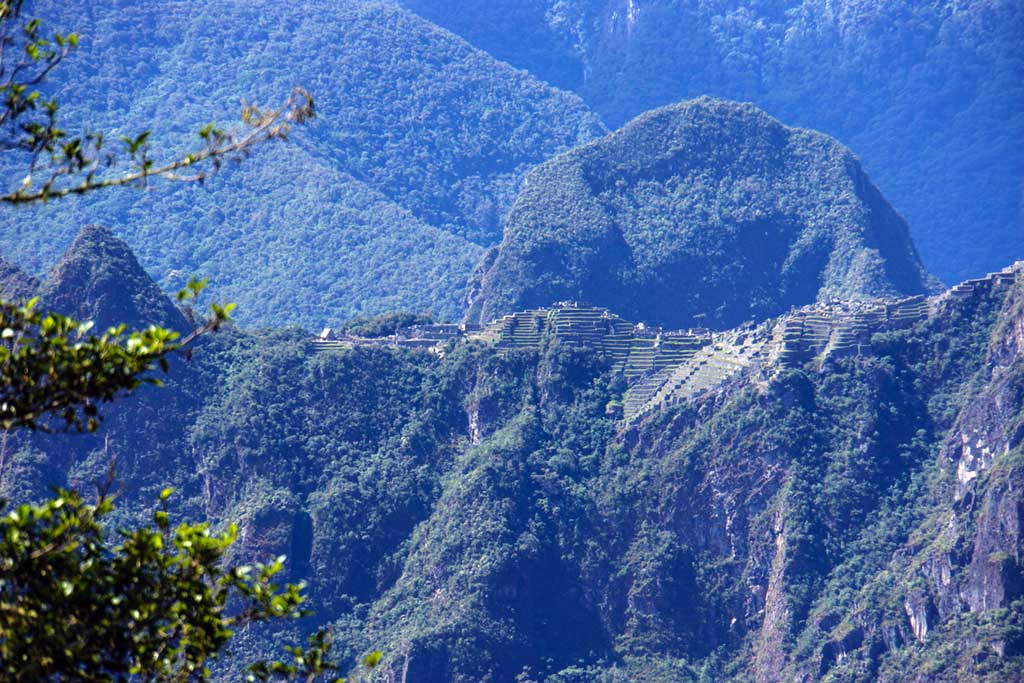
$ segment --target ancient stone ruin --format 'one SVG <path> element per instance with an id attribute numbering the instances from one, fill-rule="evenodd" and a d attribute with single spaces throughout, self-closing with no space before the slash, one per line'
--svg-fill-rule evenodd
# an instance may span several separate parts
<path id="1" fill-rule="evenodd" d="M 750 323 L 732 330 L 716 332 L 700 329 L 669 331 L 628 322 L 606 309 L 567 302 L 506 315 L 484 326 L 441 324 L 409 327 L 387 337 L 371 339 L 338 336 L 329 328 L 311 341 L 317 351 L 366 345 L 420 348 L 443 354 L 447 344 L 462 340 L 486 343 L 501 351 L 540 350 L 553 341 L 589 348 L 604 356 L 615 372 L 622 373 L 629 385 L 621 407 L 621 416 L 627 424 L 664 407 L 685 401 L 742 375 L 766 379 L 777 372 L 837 358 L 871 354 L 871 336 L 878 332 L 911 327 L 942 307 L 1013 284 L 1024 272 L 1024 260 L 1002 271 L 961 283 L 935 297 L 915 296 L 901 299 L 847 300 L 834 299 L 791 310 L 787 315 L 756 325 Z"/>

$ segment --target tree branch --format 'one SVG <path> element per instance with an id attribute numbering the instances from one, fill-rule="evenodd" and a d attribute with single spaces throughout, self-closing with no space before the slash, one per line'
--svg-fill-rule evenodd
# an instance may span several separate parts
<path id="1" fill-rule="evenodd" d="M 179 174 L 182 169 L 190 169 L 209 161 L 214 165 L 213 172 L 217 171 L 223 159 L 240 159 L 256 144 L 275 139 L 286 139 L 292 125 L 304 123 L 316 115 L 312 96 L 304 89 L 296 88 L 280 108 L 265 112 L 251 105 L 243 106 L 242 122 L 249 129 L 239 136 L 223 134 L 209 126 L 199 133 L 208 143 L 208 147 L 155 167 L 145 154 L 145 133 L 134 141 L 126 140 L 136 162 L 141 167 L 137 171 L 106 179 L 95 179 L 94 173 L 100 159 L 93 159 L 78 170 L 67 164 L 59 166 L 42 185 L 32 187 L 29 175 L 24 186 L 17 191 L 0 196 L 0 202 L 15 205 L 46 201 L 50 199 L 82 194 L 101 189 L 144 183 L 151 178 L 160 178 L 171 181 L 188 182 L 202 181 L 212 173 L 208 169 L 185 175 Z M 86 178 L 78 184 L 57 188 L 53 186 L 61 177 L 76 174 L 86 172 Z"/>

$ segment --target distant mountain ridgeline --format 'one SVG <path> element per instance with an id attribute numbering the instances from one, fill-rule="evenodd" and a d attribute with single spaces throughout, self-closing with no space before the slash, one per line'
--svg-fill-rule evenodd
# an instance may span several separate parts
<path id="1" fill-rule="evenodd" d="M 445 345 L 443 352 L 366 344 L 320 352 L 303 333 L 224 331 L 199 343 L 190 362 L 176 362 L 165 389 L 147 389 L 113 407 L 99 434 L 76 437 L 17 436 L 2 445 L 0 494 L 22 500 L 45 495 L 48 485 L 92 486 L 116 460 L 125 522 L 146 518 L 162 487 L 175 485 L 174 515 L 240 523 L 239 559 L 289 556 L 289 577 L 308 580 L 319 619 L 333 624 L 345 657 L 374 644 L 390 654 L 410 653 L 410 679 L 444 683 L 513 680 L 553 683 L 783 680 L 940 683 L 1014 680 L 1024 666 L 1024 539 L 1021 509 L 1024 384 L 1024 274 L 1019 266 L 936 297 L 879 307 L 868 301 L 821 304 L 787 313 L 767 339 L 759 326 L 709 336 L 695 349 L 673 349 L 672 376 L 626 422 L 615 409 L 647 381 L 613 360 L 623 320 L 572 306 L 498 322 L 491 337 Z M 126 315 L 110 287 L 122 273 L 124 300 L 135 301 L 139 325 L 165 310 L 122 242 L 95 228 L 84 232 L 41 289 L 84 293 L 73 311 Z M 250 632 L 241 646 L 264 657 L 283 635 Z M 352 333 L 387 332 L 365 320 Z"/>
<path id="2" fill-rule="evenodd" d="M 461 35 L 475 45 L 558 86 L 574 90 L 614 128 L 646 110 L 701 95 L 752 102 L 790 124 L 816 129 L 836 137 L 860 154 L 867 172 L 908 220 L 926 265 L 948 283 L 996 270 L 1010 257 L 1024 257 L 1021 181 L 1024 176 L 1024 153 L 1017 141 L 1024 136 L 1024 87 L 1021 38 L 1024 33 L 1024 5 L 986 0 L 931 2 L 852 0 L 785 0 L 778 2 L 703 2 L 684 0 L 399 0 L 400 4 Z"/>
<path id="3" fill-rule="evenodd" d="M 86 7 L 36 0 L 30 7 L 52 26 L 76 27 L 83 33 L 83 48 L 55 73 L 54 90 L 66 103 L 66 121 L 118 133 L 153 128 L 157 144 L 184 145 L 204 121 L 234 119 L 240 98 L 271 105 L 300 83 L 316 94 L 321 118 L 286 145 L 257 151 L 248 162 L 203 186 L 164 187 L 153 193 L 126 191 L 5 214 L 0 255 L 38 276 L 85 223 L 106 224 L 130 242 L 163 289 L 174 290 L 192 273 L 210 277 L 219 298 L 239 302 L 246 323 L 318 326 L 322 321 L 394 310 L 431 311 L 437 319 L 456 320 L 465 312 L 464 282 L 487 248 L 498 241 L 521 180 L 531 167 L 607 132 L 579 98 L 547 86 L 391 3 L 318 1 L 301 9 L 288 4 L 118 0 Z M 465 6 L 454 24 L 458 2 L 441 7 L 409 0 L 409 8 L 450 27 L 498 55 L 578 91 L 615 123 L 656 104 L 703 91 L 756 101 L 786 121 L 834 132 L 864 156 L 867 171 L 910 221 L 926 263 L 947 281 L 994 269 L 1010 256 L 1024 254 L 1018 204 L 1019 155 L 1001 141 L 1015 139 L 1015 118 L 994 99 L 1017 57 L 1004 49 L 1020 22 L 1012 7 L 971 3 L 959 14 L 913 8 L 914 21 L 889 21 L 900 4 L 845 5 L 837 13 L 776 7 L 729 12 L 727 21 L 714 20 L 721 9 L 643 1 L 630 4 L 523 2 Z M 776 53 L 725 38 L 786 28 Z M 707 36 L 665 44 L 663 26 Z M 1018 99 L 1019 83 L 1007 81 L 1000 89 L 1006 107 Z M 828 79 L 816 69 L 827 62 L 840 64 Z M 504 48 L 486 41 L 498 26 L 500 30 Z M 13 165 L 4 173 L 15 182 L 24 168 Z M 658 69 L 663 55 L 673 55 L 674 64 Z M 653 222 L 669 220 L 651 205 Z M 900 26 L 894 35 L 871 27 Z M 685 220 L 702 221 L 699 206 Z M 614 108 L 600 94 L 622 99 Z M 930 94 L 905 101 L 926 86 Z"/>
<path id="4" fill-rule="evenodd" d="M 851 152 L 822 134 L 786 127 L 754 107 L 704 98 L 646 113 L 609 136 L 548 161 L 529 174 L 507 220 L 503 242 L 484 261 L 471 288 L 470 322 L 485 322 L 506 313 L 563 300 L 583 301 L 611 309 L 630 319 L 672 327 L 704 325 L 720 329 L 777 315 L 790 307 L 834 296 L 849 298 L 923 294 L 936 286 L 920 264 L 906 225 L 866 177 Z"/>
<path id="5" fill-rule="evenodd" d="M 173 291 L 191 274 L 201 274 L 216 283 L 217 297 L 238 302 L 247 322 L 316 326 L 324 316 L 341 318 L 396 309 L 429 310 L 441 318 L 458 318 L 464 285 L 484 246 L 500 240 L 501 219 L 528 167 L 606 132 L 602 124 L 575 95 L 564 93 L 473 48 L 451 34 L 393 6 L 358 1 L 306 3 L 138 1 L 122 0 L 85 7 L 39 0 L 28 7 L 53 28 L 78 29 L 83 45 L 53 76 L 53 89 L 63 102 L 66 124 L 126 133 L 153 128 L 153 144 L 172 149 L 194 144 L 199 126 L 212 119 L 226 124 L 237 117 L 241 100 L 274 106 L 299 84 L 314 92 L 319 116 L 307 130 L 296 130 L 289 144 L 258 151 L 243 166 L 230 168 L 205 186 L 165 186 L 152 194 L 129 190 L 4 213 L 0 220 L 3 256 L 37 274 L 57 257 L 83 223 L 100 222 L 126 238 L 161 285 Z M 5 173 L 15 183 L 23 170 L 14 166 Z"/>

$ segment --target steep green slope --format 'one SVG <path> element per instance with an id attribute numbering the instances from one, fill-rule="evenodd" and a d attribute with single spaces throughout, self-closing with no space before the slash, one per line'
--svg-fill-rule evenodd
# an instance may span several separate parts
<path id="1" fill-rule="evenodd" d="M 129 190 L 0 215 L 4 256 L 36 272 L 57 256 L 84 221 L 107 225 L 130 242 L 161 285 L 173 290 L 184 274 L 199 272 L 221 288 L 214 293 L 238 301 L 251 322 L 318 326 L 327 320 L 394 309 L 433 310 L 440 318 L 458 318 L 463 285 L 481 249 L 500 238 L 500 220 L 528 167 L 604 132 L 603 126 L 576 96 L 563 93 L 474 49 L 452 35 L 402 10 L 374 3 L 317 1 L 300 6 L 269 2 L 138 3 L 123 1 L 85 8 L 38 1 L 32 9 L 53 26 L 79 26 L 84 49 L 54 74 L 55 86 L 71 123 L 127 131 L 153 128 L 155 141 L 173 148 L 187 145 L 203 122 L 236 118 L 240 99 L 273 105 L 300 83 L 316 95 L 319 118 L 294 136 L 290 146 L 261 150 L 240 167 L 199 187 L 162 187 L 150 194 Z"/>
<path id="2" fill-rule="evenodd" d="M 1024 255 L 1020 182 L 1024 174 L 1024 156 L 1017 141 L 1024 135 L 1024 79 L 1020 79 L 1024 8 L 1020 3 L 983 0 L 929 2 L 850 0 L 774 0 L 770 2 L 671 0 L 526 0 L 495 2 L 488 0 L 399 0 L 402 5 L 466 38 L 473 44 L 562 87 L 575 89 L 611 125 L 618 125 L 648 109 L 686 98 L 709 95 L 754 103 L 789 123 L 825 131 L 859 152 L 870 175 L 908 220 L 927 266 L 948 282 L 983 274 Z"/>
<path id="3" fill-rule="evenodd" d="M 452 682 L 521 680 L 547 683 L 789 680 L 927 682 L 1016 680 L 1024 671 L 1024 532 L 1021 471 L 1024 393 L 1024 269 L 931 301 L 926 317 L 912 326 L 875 335 L 865 352 L 787 369 L 766 358 L 763 373 L 750 374 L 625 426 L 605 410 L 625 387 L 593 349 L 553 338 L 538 351 L 502 352 L 477 342 L 453 344 L 444 355 L 382 346 L 316 351 L 301 332 L 226 333 L 208 339 L 171 374 L 168 389 L 137 394 L 110 414 L 100 434 L 79 437 L 19 436 L 2 445 L 0 492 L 17 500 L 45 494 L 45 484 L 90 485 L 116 457 L 126 521 L 145 515 L 163 486 L 176 485 L 173 514 L 240 523 L 239 557 L 266 558 L 287 553 L 290 579 L 307 578 L 320 619 L 333 622 L 344 656 L 353 657 L 371 643 L 383 648 L 398 671 L 409 654 L 409 680 Z M 265 655 L 284 634 L 249 632 L 241 638 L 244 650 Z"/>
<path id="4" fill-rule="evenodd" d="M 529 175 L 508 217 L 504 239 L 478 275 L 469 319 L 485 321 L 513 311 L 571 298 L 609 308 L 625 316 L 674 328 L 705 322 L 718 329 L 775 315 L 790 307 L 833 296 L 855 297 L 922 293 L 932 286 L 910 241 L 907 226 L 872 185 L 849 150 L 820 134 L 786 127 L 753 107 L 703 98 L 647 113 L 612 135 L 547 162 Z"/>
<path id="5" fill-rule="evenodd" d="M 122 198 L 132 199 L 127 228 L 115 221 L 111 226 L 137 245 L 140 259 L 167 290 L 180 289 L 189 275 L 215 275 L 211 290 L 221 300 L 238 302 L 246 311 L 241 318 L 248 323 L 280 322 L 314 328 L 362 313 L 399 309 L 432 310 L 440 317 L 458 317 L 465 277 L 477 260 L 480 248 L 419 220 L 366 185 L 323 164 L 299 147 L 281 146 L 253 154 L 245 167 L 229 167 L 208 185 L 165 188 L 141 197 L 132 194 L 95 199 L 85 214 L 116 215 Z M 18 241 L 46 253 L 60 229 L 45 223 L 11 226 Z M 57 220 L 69 208 L 53 205 L 36 211 Z M 286 168 L 296 176 L 283 185 L 279 173 Z"/>
<path id="6" fill-rule="evenodd" d="M 42 306 L 83 321 L 92 321 L 100 332 L 123 323 L 134 329 L 151 325 L 157 325 L 182 332 L 186 331 L 187 325 L 185 318 L 145 272 L 126 243 L 104 228 L 96 226 L 87 226 L 81 230 L 60 261 L 52 267 L 39 289 Z"/>

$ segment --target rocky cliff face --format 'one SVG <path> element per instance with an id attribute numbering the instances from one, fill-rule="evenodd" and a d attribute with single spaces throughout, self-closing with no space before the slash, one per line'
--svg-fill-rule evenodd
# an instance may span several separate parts
<path id="1" fill-rule="evenodd" d="M 1020 680 L 1023 670 L 1006 658 L 1021 651 L 1024 641 L 1021 621 L 1022 573 L 1022 480 L 1021 421 L 1024 416 L 1024 356 L 1020 332 L 1024 317 L 1024 280 L 1012 285 L 981 284 L 968 298 L 940 302 L 931 324 L 936 338 L 973 334 L 976 357 L 982 359 L 972 373 L 969 365 L 945 367 L 953 376 L 939 377 L 929 403 L 942 412 L 931 411 L 936 437 L 937 457 L 923 461 L 922 484 L 908 502 L 918 518 L 884 566 L 859 589 L 859 594 L 814 660 L 790 663 L 789 674 L 801 680 L 843 680 L 852 672 L 886 681 Z"/>

